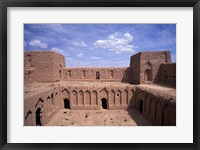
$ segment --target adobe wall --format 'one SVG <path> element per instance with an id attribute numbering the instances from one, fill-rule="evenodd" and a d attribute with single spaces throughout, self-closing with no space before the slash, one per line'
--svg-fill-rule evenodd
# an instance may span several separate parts
<path id="1" fill-rule="evenodd" d="M 130 66 L 132 69 L 130 76 L 131 76 L 131 83 L 136 84 L 140 84 L 140 65 L 141 53 L 138 53 L 136 54 L 132 56 L 131 55 L 130 62 Z"/>
<path id="2" fill-rule="evenodd" d="M 150 71 L 150 80 L 153 84 L 154 83 L 158 80 L 159 80 L 157 76 L 157 74 L 159 70 L 161 64 L 164 63 L 171 63 L 171 58 L 170 51 L 164 51 L 160 52 L 141 52 L 141 56 L 140 69 L 140 83 L 143 83 L 148 82 L 145 78 L 145 71 L 148 70 Z"/>
<path id="3" fill-rule="evenodd" d="M 135 92 L 134 88 L 120 87 L 114 87 L 110 88 L 104 87 L 91 87 L 87 86 L 83 87 L 74 87 L 71 86 L 67 87 L 62 87 L 61 94 L 61 108 L 63 107 L 64 109 L 64 99 L 68 99 L 70 102 L 70 109 L 75 110 L 95 110 L 102 109 L 102 101 L 101 101 L 104 97 L 107 101 L 107 104 L 108 108 L 106 109 L 123 109 L 134 108 L 135 106 L 135 100 L 134 95 L 135 97 Z"/>
<path id="4" fill-rule="evenodd" d="M 56 81 L 60 79 L 59 70 L 60 65 L 62 69 L 63 66 L 64 68 L 64 57 L 61 55 L 55 52 L 51 51 L 32 51 L 30 52 L 24 52 L 24 79 L 25 83 L 36 82 L 49 82 Z"/>
<path id="5" fill-rule="evenodd" d="M 176 86 L 176 63 L 168 63 L 166 64 L 161 64 L 159 71 L 159 77 L 160 75 L 159 79 L 159 82 L 162 83 L 173 86 Z"/>
<path id="6" fill-rule="evenodd" d="M 65 60 L 64 56 L 58 53 L 54 53 L 56 54 L 53 54 L 53 68 L 54 76 L 54 80 L 57 81 L 63 78 L 63 68 L 65 68 Z"/>
<path id="7" fill-rule="evenodd" d="M 63 71 L 63 79 L 66 80 L 71 80 L 88 81 L 110 81 L 129 82 L 131 77 L 130 78 L 131 69 L 130 71 L 131 67 L 127 68 L 123 67 L 125 68 L 64 68 Z M 99 76 L 99 79 L 97 79 L 97 76 Z M 97 75 L 98 74 L 100 75 Z"/>
<path id="8" fill-rule="evenodd" d="M 24 98 L 24 125 L 27 126 L 36 126 L 36 112 L 38 108 L 41 108 L 41 121 L 42 125 L 44 125 L 48 122 L 49 122 L 52 117 L 57 113 L 60 108 L 60 101 L 59 88 L 54 87 L 50 87 L 52 88 L 44 89 L 39 93 L 34 94 L 30 96 Z M 39 92 L 38 90 L 37 92 Z"/>
<path id="9" fill-rule="evenodd" d="M 149 83 L 154 83 L 159 81 L 159 77 L 157 74 L 162 63 L 171 63 L 171 58 L 170 51 L 152 51 L 148 52 L 140 52 L 136 54 L 131 57 L 131 61 L 130 66 L 133 68 L 132 81 L 134 84 Z"/>
<path id="10" fill-rule="evenodd" d="M 158 91 L 153 91 L 145 89 L 143 89 L 139 87 L 137 87 L 136 92 L 136 107 L 149 121 L 155 125 L 160 126 L 175 126 L 176 124 L 176 97 L 168 95 L 168 94 L 161 93 Z"/>

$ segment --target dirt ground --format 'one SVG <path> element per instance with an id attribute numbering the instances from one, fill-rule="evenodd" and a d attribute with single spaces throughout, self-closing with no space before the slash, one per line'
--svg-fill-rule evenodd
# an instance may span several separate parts
<path id="1" fill-rule="evenodd" d="M 59 110 L 57 113 L 46 125 L 47 126 L 139 126 L 137 125 L 144 126 L 150 126 L 152 125 L 148 120 L 144 118 L 140 112 L 135 109 L 129 110 L 128 111 L 124 110 L 108 110 L 104 109 L 100 110 L 76 110 L 64 109 Z"/>

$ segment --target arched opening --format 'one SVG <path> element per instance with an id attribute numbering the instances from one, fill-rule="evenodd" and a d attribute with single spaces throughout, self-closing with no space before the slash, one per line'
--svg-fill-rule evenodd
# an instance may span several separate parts
<path id="1" fill-rule="evenodd" d="M 59 77 L 61 78 L 62 77 L 61 74 L 61 70 L 59 70 Z"/>
<path id="2" fill-rule="evenodd" d="M 143 102 L 144 101 L 140 100 L 140 112 L 143 113 Z"/>
<path id="3" fill-rule="evenodd" d="M 41 108 L 38 108 L 36 111 L 35 116 L 36 114 L 36 126 L 42 126 L 41 119 L 41 115 L 42 111 L 41 113 Z"/>
<path id="4" fill-rule="evenodd" d="M 100 79 L 100 74 L 97 70 L 96 75 L 96 79 Z"/>
<path id="5" fill-rule="evenodd" d="M 101 100 L 102 104 L 102 107 L 103 109 L 107 109 L 107 99 L 106 98 L 102 98 Z"/>
<path id="6" fill-rule="evenodd" d="M 67 99 L 64 99 L 64 108 L 66 109 L 70 109 L 70 103 L 69 99 L 65 98 Z"/>
<path id="7" fill-rule="evenodd" d="M 151 81 L 151 73 L 149 69 L 147 69 L 146 71 L 145 69 L 144 77 L 144 81 Z"/>

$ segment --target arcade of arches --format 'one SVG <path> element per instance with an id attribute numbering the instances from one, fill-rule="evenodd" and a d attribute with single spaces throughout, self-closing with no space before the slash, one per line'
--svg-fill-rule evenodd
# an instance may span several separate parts
<path id="1" fill-rule="evenodd" d="M 70 68 L 65 66 L 65 61 L 64 56 L 58 53 L 50 51 L 29 51 L 24 53 L 24 98 L 24 126 L 42 126 L 53 125 L 57 126 L 74 125 L 90 125 L 94 126 L 105 125 L 122 125 L 126 126 L 131 125 L 144 125 L 167 126 L 176 126 L 176 63 L 171 63 L 170 51 L 148 52 L 140 52 L 132 56 L 130 60 L 130 66 L 124 67 L 82 68 Z"/>

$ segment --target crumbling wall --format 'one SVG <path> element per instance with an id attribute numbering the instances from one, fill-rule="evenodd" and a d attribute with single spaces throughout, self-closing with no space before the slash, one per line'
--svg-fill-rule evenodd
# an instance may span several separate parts
<path id="1" fill-rule="evenodd" d="M 150 121 L 155 125 L 158 126 L 175 126 L 176 124 L 176 98 L 167 94 L 161 93 L 158 91 L 148 91 L 140 88 L 136 88 L 136 109 L 137 109 Z"/>
<path id="2" fill-rule="evenodd" d="M 169 63 L 165 64 L 161 64 L 159 71 L 159 81 L 157 82 L 161 83 L 168 84 L 166 85 L 176 86 L 176 63 Z"/>
<path id="3" fill-rule="evenodd" d="M 134 88 L 118 87 L 107 88 L 95 87 L 87 87 L 89 86 L 81 87 L 74 87 L 70 86 L 68 87 L 62 87 L 61 94 L 61 107 L 65 108 L 64 107 L 64 100 L 67 99 L 70 101 L 70 109 L 75 110 L 95 110 L 102 109 L 102 99 L 106 98 L 107 104 L 107 109 L 123 109 L 134 108 L 135 106 L 135 100 L 134 96 L 135 91 Z"/>
<path id="4" fill-rule="evenodd" d="M 154 83 L 158 81 L 159 79 L 157 75 L 161 64 L 164 63 L 171 63 L 171 60 L 170 51 L 150 51 L 144 52 L 144 51 L 136 54 L 131 57 L 131 61 L 130 66 L 131 66 L 133 71 L 132 76 L 132 83 L 136 84 L 147 83 Z"/>
<path id="5" fill-rule="evenodd" d="M 130 78 L 130 68 L 64 68 L 63 71 L 63 79 L 66 80 L 70 81 L 74 80 L 85 81 L 108 81 L 129 82 Z"/>
<path id="6" fill-rule="evenodd" d="M 65 68 L 65 60 L 64 56 L 57 53 L 56 52 L 53 56 L 53 65 L 54 79 L 56 81 L 63 79 L 63 68 Z"/>
<path id="7" fill-rule="evenodd" d="M 59 88 L 54 87 L 43 90 L 39 93 L 31 95 L 32 96 L 25 97 L 24 102 L 24 125 L 27 126 L 36 126 L 36 111 L 39 109 L 37 108 L 41 109 L 41 114 L 40 112 L 41 118 L 41 124 L 44 125 L 57 113 L 61 106 L 60 105 L 60 99 Z M 31 92 L 30 90 L 29 92 Z"/>
<path id="8" fill-rule="evenodd" d="M 161 64 L 164 63 L 171 63 L 171 58 L 170 51 L 164 51 L 158 52 L 160 51 L 156 51 L 154 52 L 141 52 L 141 56 L 140 71 L 140 83 L 146 83 L 150 82 L 155 83 L 157 80 L 157 78 L 156 78 Z M 149 77 L 148 79 L 148 75 L 149 73 Z"/>
<path id="9" fill-rule="evenodd" d="M 24 68 L 24 76 L 25 84 L 29 82 L 53 82 L 59 80 L 60 78 L 59 70 L 61 65 L 61 68 L 64 67 L 64 57 L 61 55 L 55 52 L 51 51 L 32 51 L 30 52 L 24 52 L 24 63 L 25 61 Z M 60 70 L 62 71 L 62 69 Z M 60 73 L 62 74 L 62 72 Z"/>
<path id="10" fill-rule="evenodd" d="M 130 75 L 131 77 L 131 83 L 136 84 L 140 84 L 140 65 L 141 53 L 138 53 L 132 56 L 131 57 L 130 62 L 130 66 L 132 69 L 132 71 Z"/>

